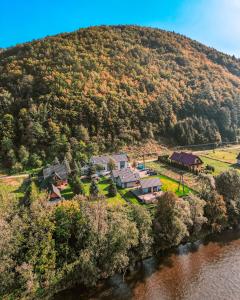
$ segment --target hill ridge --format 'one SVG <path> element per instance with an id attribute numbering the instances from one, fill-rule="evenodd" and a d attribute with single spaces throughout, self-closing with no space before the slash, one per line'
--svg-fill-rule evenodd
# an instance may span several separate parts
<path id="1" fill-rule="evenodd" d="M 127 144 L 134 144 L 150 138 L 158 139 L 164 137 L 178 144 L 188 144 L 232 140 L 236 138 L 240 121 L 239 93 L 240 89 L 240 60 L 178 34 L 163 30 L 139 26 L 120 25 L 116 26 L 94 26 L 29 42 L 7 49 L 0 53 L 0 130 L 0 157 L 6 166 L 37 165 L 46 160 L 57 156 L 84 161 L 91 153 L 115 150 Z M 21 157 L 23 151 L 29 156 L 26 163 Z"/>

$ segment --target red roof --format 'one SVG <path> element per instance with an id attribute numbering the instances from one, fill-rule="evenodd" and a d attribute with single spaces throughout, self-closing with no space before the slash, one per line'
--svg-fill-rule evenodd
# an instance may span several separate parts
<path id="1" fill-rule="evenodd" d="M 201 159 L 197 156 L 191 153 L 181 152 L 175 152 L 171 155 L 170 160 L 171 160 L 184 165 L 187 166 L 189 166 L 201 164 L 203 163 Z"/>
<path id="2" fill-rule="evenodd" d="M 54 194 L 58 197 L 61 198 L 61 193 L 59 189 L 54 185 L 52 183 L 52 194 Z"/>

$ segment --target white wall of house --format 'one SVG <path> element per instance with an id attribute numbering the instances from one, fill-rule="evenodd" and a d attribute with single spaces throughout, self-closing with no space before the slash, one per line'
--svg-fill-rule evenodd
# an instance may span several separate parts
<path id="1" fill-rule="evenodd" d="M 118 162 L 116 165 L 116 169 L 119 170 L 124 168 L 128 168 L 129 166 L 128 162 Z M 108 164 L 101 164 L 104 169 L 101 171 L 96 172 L 101 175 L 103 173 L 109 171 L 108 168 Z"/>

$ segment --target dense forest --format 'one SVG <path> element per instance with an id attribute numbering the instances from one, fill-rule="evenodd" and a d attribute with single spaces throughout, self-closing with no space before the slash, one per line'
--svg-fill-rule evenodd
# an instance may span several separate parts
<path id="1" fill-rule="evenodd" d="M 240 82 L 240 61 L 234 57 L 226 55 L 183 36 L 162 30 L 132 26 L 103 26 L 82 29 L 72 33 L 63 34 L 23 44 L 0 52 L 0 157 L 5 167 L 18 171 L 28 166 L 39 167 L 46 160 L 51 160 L 55 157 L 84 161 L 94 152 L 114 151 L 127 144 L 133 144 L 150 138 L 157 140 L 168 137 L 169 142 L 182 145 L 187 144 L 235 140 L 240 122 L 240 106 L 239 102 Z"/>

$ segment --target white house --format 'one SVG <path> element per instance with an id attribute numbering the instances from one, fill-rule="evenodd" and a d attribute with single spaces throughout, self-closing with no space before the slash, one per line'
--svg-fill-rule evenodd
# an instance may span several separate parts
<path id="1" fill-rule="evenodd" d="M 138 173 L 136 173 L 132 172 L 129 168 L 125 168 L 127 169 L 113 170 L 112 174 L 112 178 L 117 185 L 118 186 L 124 188 L 129 188 L 134 187 L 139 183 L 140 177 Z"/>
<path id="2" fill-rule="evenodd" d="M 93 156 L 90 160 L 90 164 L 92 164 L 96 166 L 98 165 L 102 167 L 103 170 L 97 172 L 100 173 L 98 174 L 104 175 L 110 172 L 109 166 L 109 162 L 112 161 L 115 163 L 115 169 L 118 170 L 124 169 L 129 167 L 129 165 L 128 158 L 126 154 L 113 154 L 109 155 Z"/>

